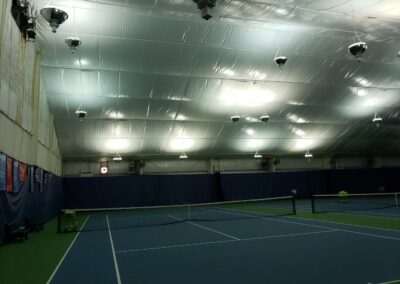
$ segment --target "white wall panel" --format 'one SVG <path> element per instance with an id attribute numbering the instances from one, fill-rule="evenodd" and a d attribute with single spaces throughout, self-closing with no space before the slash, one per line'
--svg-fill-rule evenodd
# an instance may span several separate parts
<path id="1" fill-rule="evenodd" d="M 41 84 L 39 70 L 40 58 L 36 51 L 35 44 L 29 43 L 25 43 L 10 13 L 11 7 L 11 0 L 5 0 L 5 6 L 4 21 L 0 21 L 0 23 L 4 23 L 0 28 L 1 32 L 0 81 L 0 151 L 16 159 L 26 163 L 39 166 L 48 171 L 61 175 L 62 171 L 61 166 L 61 157 L 59 152 L 57 138 L 54 127 L 51 128 L 51 134 L 49 126 L 54 124 L 53 119 L 50 115 L 47 100 L 44 93 L 44 89 Z M 39 129 L 34 128 L 35 119 L 38 119 Z M 38 99 L 37 107 L 33 107 Z"/>

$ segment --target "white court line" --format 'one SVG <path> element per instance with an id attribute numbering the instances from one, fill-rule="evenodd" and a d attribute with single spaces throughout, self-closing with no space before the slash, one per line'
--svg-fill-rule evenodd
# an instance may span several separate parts
<path id="1" fill-rule="evenodd" d="M 106 214 L 107 225 L 108 229 L 109 235 L 112 251 L 114 263 L 117 280 L 117 283 L 119 284 L 123 283 L 121 281 L 119 269 L 117 261 L 116 256 L 114 245 L 111 232 L 109 223 L 108 214 Z"/>
<path id="2" fill-rule="evenodd" d="M 343 212 L 331 212 L 333 213 L 337 213 L 347 215 L 353 215 L 364 216 L 362 215 L 370 216 L 378 218 L 383 218 L 387 219 L 387 218 L 391 219 L 395 219 L 399 220 L 400 219 L 400 215 L 384 213 L 376 212 L 378 213 L 373 213 L 361 211 L 348 211 L 348 212 L 341 213 Z"/>
<path id="3" fill-rule="evenodd" d="M 208 230 L 219 234 L 230 238 L 236 240 L 240 240 L 240 239 L 233 236 L 210 228 L 188 221 L 187 223 L 188 223 L 195 226 L 202 228 L 206 230 Z M 171 215 L 166 215 L 169 217 L 179 221 L 182 221 L 182 219 L 176 217 Z"/>
<path id="4" fill-rule="evenodd" d="M 318 234 L 334 232 L 341 231 L 339 230 L 322 230 L 324 231 L 319 231 L 300 233 L 286 234 L 267 236 L 250 238 L 242 239 L 236 239 L 238 240 L 233 239 L 220 241 L 214 241 L 206 242 L 194 243 L 175 245 L 155 247 L 146 248 L 142 248 L 126 250 L 116 251 L 116 253 L 126 253 L 146 251 L 152 250 L 156 250 L 176 248 L 207 245 L 214 244 L 218 244 L 236 242 L 244 242 L 258 240 L 277 238 L 289 237 L 293 237 Z"/>
<path id="5" fill-rule="evenodd" d="M 51 283 L 51 282 L 53 279 L 59 268 L 66 257 L 74 244 L 79 235 L 81 231 L 85 225 L 90 216 L 91 215 L 88 215 L 80 229 L 76 235 L 68 248 L 61 259 L 56 267 L 50 277 L 46 283 L 47 284 Z"/>
<path id="6" fill-rule="evenodd" d="M 400 279 L 396 280 L 392 280 L 392 281 L 377 283 L 380 284 L 391 284 L 400 283 Z"/>
<path id="7" fill-rule="evenodd" d="M 313 227 L 317 227 L 327 229 L 337 230 L 350 233 L 368 236 L 379 238 L 394 240 L 400 241 L 400 238 L 385 236 L 367 233 L 364 233 L 350 230 L 334 228 L 310 224 L 299 222 L 294 222 L 275 218 L 261 217 L 260 218 L 262 219 L 279 222 L 288 223 L 306 226 Z M 298 219 L 310 221 L 314 221 L 315 220 L 288 216 L 286 216 L 286 217 L 294 219 Z M 232 214 L 239 215 L 248 216 L 250 217 L 251 215 L 235 213 L 232 212 Z M 335 222 L 330 222 L 328 223 L 333 223 L 341 225 L 348 225 L 350 224 L 347 224 Z M 364 227 L 372 229 L 376 229 L 377 228 L 363 226 L 359 226 L 360 227 Z M 242 210 L 229 209 L 229 210 L 240 211 Z M 351 226 L 357 226 L 359 225 L 350 225 Z M 248 213 L 250 213 L 247 211 L 243 211 Z M 256 216 L 252 215 L 254 216 L 252 217 L 258 217 Z"/>
<path id="8" fill-rule="evenodd" d="M 400 230 L 390 229 L 374 227 L 362 225 L 351 224 L 343 223 L 332 221 L 328 221 L 316 219 L 310 219 L 298 217 L 288 216 L 285 217 L 290 218 L 297 219 L 301 220 L 314 221 L 330 223 L 334 224 L 350 226 L 364 228 L 378 230 L 388 231 L 400 233 Z"/>

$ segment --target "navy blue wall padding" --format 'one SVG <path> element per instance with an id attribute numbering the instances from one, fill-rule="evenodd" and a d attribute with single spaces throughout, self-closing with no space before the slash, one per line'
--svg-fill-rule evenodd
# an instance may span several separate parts
<path id="1" fill-rule="evenodd" d="M 54 175 L 50 175 L 49 184 L 47 188 L 45 188 L 43 192 L 35 191 L 37 192 L 29 192 L 29 183 L 27 182 L 21 185 L 20 191 L 17 193 L 9 193 L 5 191 L 0 191 L 0 244 L 5 243 L 5 224 L 18 223 L 24 223 L 26 217 L 31 217 L 39 222 L 44 223 L 48 221 L 52 217 L 57 215 L 63 204 L 62 178 Z"/>
<path id="2" fill-rule="evenodd" d="M 387 192 L 396 192 L 400 191 L 399 183 L 400 177 L 400 168 L 387 168 L 385 169 L 362 169 L 340 170 L 332 170 L 331 173 L 332 189 L 333 193 L 337 193 L 341 190 L 345 190 L 351 193 L 371 193 L 378 192 L 378 188 L 382 186 L 386 189 Z"/>
<path id="3" fill-rule="evenodd" d="M 65 208 L 86 208 L 143 206 L 200 203 L 207 202 L 250 199 L 290 195 L 292 189 L 297 189 L 297 197 L 301 198 L 308 197 L 313 194 L 334 194 L 345 188 L 349 193 L 360 193 L 377 192 L 379 186 L 385 187 L 387 191 L 399 191 L 398 184 L 400 173 L 399 168 L 390 168 L 386 169 L 336 170 L 328 170 L 293 172 L 261 173 L 250 173 L 230 174 L 224 173 L 197 175 L 155 175 L 79 178 L 64 178 Z"/>
<path id="4" fill-rule="evenodd" d="M 327 171 L 305 171 L 303 172 L 290 172 L 268 173 L 233 174 L 221 174 L 221 180 L 224 200 L 238 200 L 271 197 L 291 195 L 291 189 L 297 189 L 297 197 L 306 197 L 316 193 L 325 193 L 327 189 L 326 179 Z"/>
<path id="5" fill-rule="evenodd" d="M 215 175 L 145 175 L 143 176 L 94 177 L 84 178 L 64 178 L 65 204 L 65 208 L 100 208 L 117 207 L 140 206 L 183 204 L 194 203 L 213 202 L 218 200 L 217 179 Z"/>

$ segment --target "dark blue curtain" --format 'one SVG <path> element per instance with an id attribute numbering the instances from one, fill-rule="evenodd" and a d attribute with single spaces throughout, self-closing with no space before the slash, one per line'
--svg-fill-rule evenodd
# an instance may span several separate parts
<path id="1" fill-rule="evenodd" d="M 393 192 L 400 191 L 399 187 L 400 169 L 398 168 L 388 168 L 386 169 L 362 169 L 340 170 L 332 170 L 331 173 L 332 189 L 333 193 L 337 193 L 341 190 L 345 190 L 351 193 L 369 193 L 378 192 L 378 187 L 384 187 L 387 192 Z"/>
<path id="2" fill-rule="evenodd" d="M 57 214 L 62 207 L 63 201 L 62 178 L 54 175 L 50 175 L 47 188 L 46 186 L 42 192 L 37 191 L 33 192 L 29 192 L 29 182 L 22 183 L 19 192 L 8 193 L 4 191 L 0 191 L 0 244 L 5 243 L 5 224 L 19 223 L 23 223 L 26 217 L 31 217 L 40 222 L 44 223 Z"/>
<path id="3" fill-rule="evenodd" d="M 86 178 L 64 178 L 65 204 L 65 208 L 100 208 L 117 207 L 140 206 L 163 205 L 197 203 L 218 201 L 218 196 L 217 179 L 215 175 L 145 175 L 143 176 L 94 177 Z"/>
<path id="4" fill-rule="evenodd" d="M 297 191 L 297 197 L 306 197 L 316 193 L 323 193 L 327 192 L 327 188 L 326 179 L 327 171 L 305 171 L 303 172 L 290 172 L 268 173 L 234 174 L 221 174 L 221 181 L 224 200 L 235 200 L 259 198 L 291 195 L 291 190 L 294 189 Z"/>
<path id="5" fill-rule="evenodd" d="M 142 206 L 181 204 L 211 202 L 227 200 L 239 200 L 290 195 L 292 189 L 296 189 L 298 198 L 306 198 L 313 194 L 336 193 L 345 188 L 349 193 L 372 192 L 377 192 L 379 186 L 385 187 L 387 191 L 397 191 L 397 181 L 400 170 L 393 168 L 389 169 L 336 170 L 304 171 L 300 172 L 252 173 L 230 174 L 224 173 L 197 175 L 156 175 L 134 176 L 75 178 L 64 178 L 65 208 L 96 208 Z"/>

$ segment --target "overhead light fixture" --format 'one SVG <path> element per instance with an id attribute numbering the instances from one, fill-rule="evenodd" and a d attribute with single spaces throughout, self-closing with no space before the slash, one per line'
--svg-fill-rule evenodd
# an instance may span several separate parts
<path id="1" fill-rule="evenodd" d="M 254 156 L 254 158 L 258 159 L 262 158 L 262 155 L 257 152 L 259 151 L 257 151 Z"/>
<path id="2" fill-rule="evenodd" d="M 189 157 L 184 153 L 183 153 L 178 157 L 181 159 L 186 159 Z"/>
<path id="3" fill-rule="evenodd" d="M 376 112 L 375 115 L 373 119 L 372 120 L 373 123 L 377 125 L 375 126 L 379 127 L 380 124 L 383 120 Z"/>
<path id="4" fill-rule="evenodd" d="M 264 122 L 268 122 L 270 118 L 270 116 L 268 115 L 262 115 L 260 118 L 261 121 Z"/>
<path id="5" fill-rule="evenodd" d="M 48 7 L 47 8 L 43 8 L 40 12 L 43 18 L 48 22 L 52 29 L 52 33 L 56 33 L 57 28 L 68 19 L 68 14 L 60 9 Z"/>
<path id="6" fill-rule="evenodd" d="M 235 116 L 231 116 L 231 121 L 235 123 L 239 121 L 240 119 L 240 115 L 233 115 Z"/>
<path id="7" fill-rule="evenodd" d="M 75 113 L 77 117 L 78 117 L 80 121 L 84 121 L 83 120 L 87 115 L 87 111 L 84 110 L 81 105 L 80 105 L 76 111 Z"/>
<path id="8" fill-rule="evenodd" d="M 354 43 L 348 46 L 348 52 L 357 59 L 361 59 L 360 58 L 365 51 L 366 51 L 368 47 L 366 42 L 361 41 L 360 38 L 357 33 L 354 16 L 354 10 L 352 5 L 353 21 L 354 34 L 353 41 Z M 355 42 L 355 41 L 357 38 L 358 42 Z"/>
<path id="9" fill-rule="evenodd" d="M 81 44 L 82 43 L 80 39 L 76 37 L 69 37 L 65 39 L 65 43 L 67 44 L 72 51 L 72 53 L 75 53 L 77 49 Z"/>
<path id="10" fill-rule="evenodd" d="M 308 149 L 305 154 L 305 158 L 310 159 L 313 157 L 313 154 L 310 153 Z"/>
<path id="11" fill-rule="evenodd" d="M 113 161 L 122 161 L 123 160 L 120 154 L 115 154 L 117 155 L 113 157 Z"/>
<path id="12" fill-rule="evenodd" d="M 400 50 L 397 54 L 397 57 L 400 58 Z"/>

